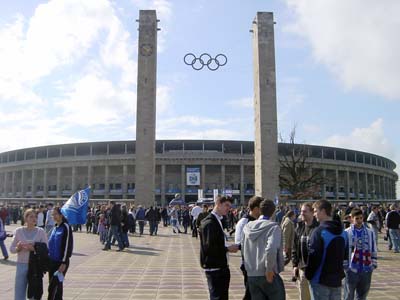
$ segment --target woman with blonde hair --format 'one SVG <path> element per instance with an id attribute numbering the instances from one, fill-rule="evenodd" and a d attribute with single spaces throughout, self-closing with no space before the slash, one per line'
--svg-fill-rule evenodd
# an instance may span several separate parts
<path id="1" fill-rule="evenodd" d="M 34 251 L 34 246 L 35 242 L 47 243 L 47 237 L 45 232 L 43 229 L 36 226 L 37 220 L 37 215 L 34 209 L 27 209 L 24 213 L 24 225 L 15 230 L 14 237 L 10 247 L 11 253 L 17 253 L 17 260 L 15 282 L 15 293 L 14 300 L 23 300 L 27 299 L 28 273 L 29 256 L 31 251 Z"/>

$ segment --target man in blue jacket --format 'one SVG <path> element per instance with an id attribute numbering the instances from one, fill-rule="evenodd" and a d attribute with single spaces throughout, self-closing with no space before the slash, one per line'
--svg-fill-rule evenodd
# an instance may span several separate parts
<path id="1" fill-rule="evenodd" d="M 341 300 L 341 286 L 344 276 L 344 265 L 348 264 L 347 260 L 348 250 L 346 248 L 348 244 L 347 235 L 343 230 L 340 222 L 332 220 L 332 205 L 326 200 L 319 200 L 313 204 L 314 211 L 314 215 L 320 224 L 313 232 L 310 238 L 308 263 L 305 270 L 305 276 L 310 282 L 310 286 L 311 296 L 313 300 Z"/>

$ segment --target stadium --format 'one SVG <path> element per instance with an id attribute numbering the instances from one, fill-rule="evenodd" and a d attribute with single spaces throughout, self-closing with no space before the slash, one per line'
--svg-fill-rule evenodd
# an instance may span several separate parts
<path id="1" fill-rule="evenodd" d="M 90 185 L 92 189 L 92 199 L 102 201 L 109 199 L 121 199 L 127 201 L 135 200 L 135 141 L 108 141 L 43 146 L 16 150 L 0 153 L 0 202 L 12 204 L 53 201 L 57 202 L 69 197 L 76 191 Z M 166 203 L 179 192 L 188 203 L 198 200 L 198 190 L 202 189 L 204 197 L 212 197 L 214 189 L 218 189 L 219 193 L 233 195 L 237 204 L 243 203 L 254 194 L 254 141 L 197 140 L 156 140 L 156 160 L 155 201 L 161 205 Z M 307 145 L 307 162 L 310 172 L 320 172 L 328 180 L 319 187 L 319 195 L 329 200 L 341 202 L 353 201 L 360 202 L 388 202 L 396 199 L 395 187 L 398 176 L 394 171 L 396 165 L 392 160 L 374 154 L 353 150 L 313 145 Z M 291 144 L 279 143 L 278 147 L 280 158 L 292 148 Z M 287 196 L 288 192 L 281 189 L 281 198 Z"/>

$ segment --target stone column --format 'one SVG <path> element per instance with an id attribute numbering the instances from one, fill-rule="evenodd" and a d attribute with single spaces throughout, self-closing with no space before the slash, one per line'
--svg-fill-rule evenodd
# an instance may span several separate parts
<path id="1" fill-rule="evenodd" d="M 363 199 L 368 200 L 368 195 L 369 191 L 368 184 L 368 174 L 367 172 L 363 173 L 365 174 L 364 182 L 365 186 L 365 198 Z"/>
<path id="2" fill-rule="evenodd" d="M 359 173 L 360 172 L 356 171 L 356 183 L 357 187 L 356 194 L 357 192 L 356 196 L 359 201 L 360 199 L 360 182 Z"/>
<path id="3" fill-rule="evenodd" d="M 75 193 L 77 188 L 76 183 L 77 170 L 76 166 L 73 166 L 72 168 L 71 185 L 71 192 L 72 194 Z"/>
<path id="4" fill-rule="evenodd" d="M 63 168 L 59 167 L 57 169 L 57 198 L 61 198 L 62 196 L 61 178 L 62 169 Z"/>
<path id="5" fill-rule="evenodd" d="M 204 196 L 205 198 L 206 180 L 206 165 L 202 165 L 201 168 L 201 189 L 203 189 Z"/>
<path id="6" fill-rule="evenodd" d="M 377 175 L 378 183 L 378 192 L 380 196 L 379 197 L 380 200 L 382 197 L 382 191 L 381 180 L 381 176 L 379 175 Z"/>
<path id="7" fill-rule="evenodd" d="M 128 191 L 127 185 L 128 177 L 128 165 L 124 164 L 123 166 L 123 170 L 122 187 L 122 197 L 125 199 L 127 199 Z"/>
<path id="8" fill-rule="evenodd" d="M 7 197 L 8 197 L 7 188 L 7 172 L 2 173 L 4 174 L 3 188 L 4 192 L 4 196 Z"/>
<path id="9" fill-rule="evenodd" d="M 225 165 L 221 165 L 221 194 L 223 194 L 225 189 L 225 184 L 226 186 L 225 181 Z"/>
<path id="10" fill-rule="evenodd" d="M 135 168 L 136 176 L 136 199 L 138 204 L 143 204 L 147 206 L 153 205 L 155 197 L 154 193 L 155 183 L 155 146 L 156 112 L 156 84 L 157 62 L 157 19 L 155 10 L 140 10 L 139 21 L 138 61 L 137 100 L 136 129 L 136 164 Z"/>
<path id="11" fill-rule="evenodd" d="M 33 199 L 36 195 L 36 175 L 37 171 L 36 169 L 32 169 L 32 176 L 31 180 L 32 184 L 31 183 L 32 189 L 31 188 L 32 193 L 32 197 Z"/>
<path id="12" fill-rule="evenodd" d="M 26 191 L 25 190 L 25 174 L 24 170 L 21 170 L 21 198 L 24 198 L 25 196 Z"/>
<path id="13" fill-rule="evenodd" d="M 338 196 L 339 190 L 339 170 L 337 169 L 335 169 L 335 199 L 338 200 L 339 200 L 339 194 Z"/>
<path id="14" fill-rule="evenodd" d="M 12 178 L 11 187 L 12 197 L 14 197 L 15 199 L 16 195 L 16 171 L 12 171 Z"/>
<path id="15" fill-rule="evenodd" d="M 347 200 L 350 201 L 350 174 L 349 170 L 346 170 L 346 186 Z"/>
<path id="16" fill-rule="evenodd" d="M 275 195 L 279 195 L 279 173 L 277 133 L 277 114 L 276 91 L 275 64 L 274 33 L 274 26 L 273 13 L 269 12 L 257 12 L 252 28 L 253 36 L 253 55 L 254 77 L 254 105 L 255 115 L 254 119 L 255 127 L 255 134 L 254 153 L 255 161 L 254 165 L 255 169 L 255 195 L 264 197 L 270 199 L 274 199 Z"/>
<path id="17" fill-rule="evenodd" d="M 182 164 L 181 167 L 181 195 L 183 200 L 185 198 L 186 186 L 186 178 L 185 169 L 185 165 Z"/>
<path id="18" fill-rule="evenodd" d="M 245 199 L 244 182 L 244 166 L 242 163 L 240 166 L 240 200 L 241 204 L 243 204 L 245 203 Z"/>
<path id="19" fill-rule="evenodd" d="M 104 195 L 105 199 L 108 199 L 109 197 L 109 190 L 110 192 L 109 185 L 109 166 L 107 165 L 105 165 L 105 191 Z"/>
<path id="20" fill-rule="evenodd" d="M 47 198 L 48 196 L 48 186 L 47 181 L 48 173 L 48 169 L 46 168 L 44 168 L 43 173 L 43 198 Z"/>
<path id="21" fill-rule="evenodd" d="M 166 205 L 166 165 L 162 164 L 161 167 L 161 188 L 160 186 L 161 192 L 161 205 L 164 206 Z"/>
<path id="22" fill-rule="evenodd" d="M 322 198 L 325 199 L 326 197 L 326 169 L 323 169 L 323 177 L 324 179 L 322 187 Z"/>
<path id="23" fill-rule="evenodd" d="M 93 166 L 89 165 L 88 168 L 88 183 L 87 181 L 88 186 L 90 186 L 93 190 L 92 184 L 92 180 Z"/>

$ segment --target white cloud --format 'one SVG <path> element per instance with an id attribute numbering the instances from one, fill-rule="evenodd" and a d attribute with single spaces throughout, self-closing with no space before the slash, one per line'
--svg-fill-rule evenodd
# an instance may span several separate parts
<path id="1" fill-rule="evenodd" d="M 244 109 L 253 109 L 254 107 L 254 99 L 251 97 L 246 97 L 244 98 L 236 99 L 228 102 L 228 106 L 229 105 L 235 108 Z"/>
<path id="2" fill-rule="evenodd" d="M 157 136 L 158 139 L 192 139 L 225 140 L 239 140 L 241 136 L 238 136 L 238 132 L 233 130 L 223 129 L 210 129 L 196 130 L 196 131 L 188 129 L 182 129 L 176 128 L 174 129 L 161 131 Z"/>
<path id="3" fill-rule="evenodd" d="M 66 97 L 58 102 L 57 106 L 62 108 L 63 114 L 61 118 L 64 123 L 71 125 L 81 125 L 86 127 L 119 123 L 128 116 L 133 116 L 136 109 L 136 94 L 128 90 L 124 90 L 114 86 L 112 82 L 96 74 L 92 73 L 86 75 L 76 82 L 74 84 L 71 91 L 67 93 Z"/>
<path id="4" fill-rule="evenodd" d="M 327 0 L 323 1 L 317 0 L 285 0 L 288 5 L 295 13 L 295 20 L 289 29 L 308 40 L 312 48 L 315 59 L 326 66 L 344 83 L 347 88 L 356 88 L 365 89 L 391 99 L 400 99 L 400 86 L 397 80 L 400 76 L 400 61 L 397 56 L 400 51 L 400 41 L 397 37 L 400 29 L 400 23 L 398 19 L 398 11 L 400 11 L 400 2 L 396 0 L 388 0 L 383 3 L 375 0 L 359 0 L 347 1 Z"/>
<path id="5" fill-rule="evenodd" d="M 384 156 L 392 159 L 395 155 L 395 151 L 394 147 L 386 137 L 383 126 L 383 119 L 379 118 L 373 122 L 367 127 L 361 128 L 356 128 L 352 130 L 352 132 L 347 135 L 334 135 L 330 137 L 323 142 L 324 145 L 347 148 L 368 152 Z"/>

